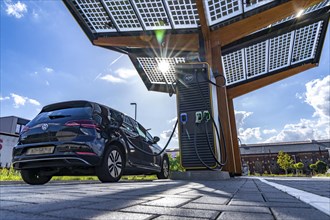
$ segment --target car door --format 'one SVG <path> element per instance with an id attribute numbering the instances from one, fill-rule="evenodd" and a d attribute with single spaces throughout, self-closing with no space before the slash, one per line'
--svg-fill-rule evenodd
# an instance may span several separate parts
<path id="1" fill-rule="evenodd" d="M 129 162 L 131 162 L 136 165 L 142 165 L 144 164 L 142 159 L 141 152 L 136 149 L 136 148 L 141 146 L 142 145 L 141 141 L 140 136 L 134 126 L 133 123 L 134 120 L 132 119 L 128 116 L 124 115 L 123 117 L 122 130 L 124 132 L 128 146 L 128 152 L 129 156 L 128 158 Z"/>
<path id="2" fill-rule="evenodd" d="M 150 153 L 148 154 L 142 152 L 143 155 L 142 156 L 147 166 L 153 169 L 158 169 L 157 161 L 157 157 L 155 156 L 151 156 L 150 154 L 154 154 L 158 153 L 154 147 L 153 146 L 153 139 L 152 137 L 142 125 L 136 122 L 135 126 L 137 131 L 138 131 L 141 141 L 143 149 L 145 152 Z"/>

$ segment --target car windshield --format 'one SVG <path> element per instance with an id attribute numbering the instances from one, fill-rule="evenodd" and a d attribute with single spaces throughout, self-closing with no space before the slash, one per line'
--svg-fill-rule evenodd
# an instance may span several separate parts
<path id="1" fill-rule="evenodd" d="M 88 119 L 92 117 L 92 108 L 90 107 L 76 107 L 74 108 L 67 108 L 54 110 L 50 111 L 42 112 L 35 117 L 29 124 L 30 126 L 36 124 L 44 122 L 49 122 L 53 120 L 60 119 L 68 118 L 81 119 Z"/>

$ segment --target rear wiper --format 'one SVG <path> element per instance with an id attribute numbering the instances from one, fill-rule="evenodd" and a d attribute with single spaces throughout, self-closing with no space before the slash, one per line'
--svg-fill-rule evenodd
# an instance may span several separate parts
<path id="1" fill-rule="evenodd" d="M 51 118 L 49 119 L 53 119 L 62 118 L 69 117 L 72 115 L 51 115 L 47 117 Z"/>

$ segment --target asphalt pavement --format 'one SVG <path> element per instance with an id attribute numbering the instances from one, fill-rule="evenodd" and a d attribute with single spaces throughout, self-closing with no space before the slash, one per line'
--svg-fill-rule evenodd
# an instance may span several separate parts
<path id="1" fill-rule="evenodd" d="M 98 182 L 68 182 L 64 183 L 52 182 L 42 186 L 32 186 L 24 184 L 14 184 L 0 185 L 0 219 L 8 220 L 13 219 L 25 219 L 29 220 L 40 219 L 44 220 L 51 219 L 129 219 L 210 219 L 277 219 L 315 219 L 319 220 L 323 219 L 330 220 L 330 213 L 326 206 L 330 207 L 330 199 L 329 195 L 330 185 L 330 179 L 316 180 L 304 180 L 296 179 L 286 180 L 273 178 L 269 179 L 259 178 L 232 178 L 227 180 L 215 181 L 197 181 L 159 180 L 153 181 L 123 182 L 103 184 Z M 295 193 L 299 192 L 315 196 L 313 201 L 321 199 L 326 208 L 319 207 L 317 203 L 311 204 Z M 293 189 L 294 194 L 289 191 Z"/>

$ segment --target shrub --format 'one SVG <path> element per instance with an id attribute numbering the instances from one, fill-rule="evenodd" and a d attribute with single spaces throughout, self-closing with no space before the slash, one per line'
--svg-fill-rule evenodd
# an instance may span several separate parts
<path id="1" fill-rule="evenodd" d="M 319 160 L 314 164 L 316 165 L 316 169 L 318 173 L 323 174 L 327 171 L 327 166 L 325 162 Z"/>
<path id="2" fill-rule="evenodd" d="M 180 157 L 180 154 L 177 154 L 175 158 L 174 158 L 169 154 L 170 170 L 173 171 L 178 171 L 182 172 L 185 171 L 183 167 L 181 166 L 180 159 L 181 161 Z"/>
<path id="3" fill-rule="evenodd" d="M 316 164 L 310 164 L 309 166 L 310 170 L 311 168 L 313 175 L 314 173 L 315 172 L 317 168 Z"/>

